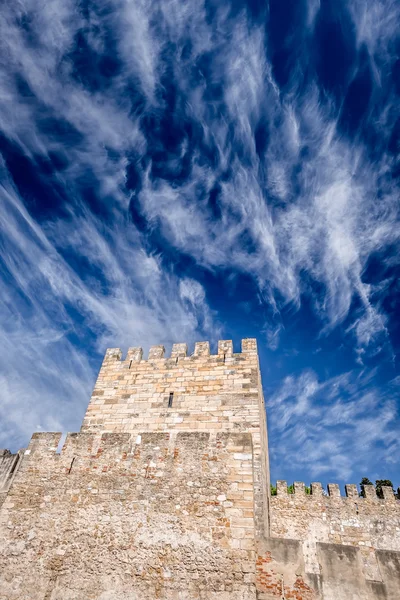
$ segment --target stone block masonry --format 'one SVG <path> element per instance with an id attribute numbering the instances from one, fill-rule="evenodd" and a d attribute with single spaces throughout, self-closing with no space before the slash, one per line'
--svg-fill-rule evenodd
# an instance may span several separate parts
<path id="1" fill-rule="evenodd" d="M 288 494 L 286 481 L 277 481 L 277 495 L 270 498 L 270 537 L 263 540 L 258 546 L 257 580 L 260 600 L 269 598 L 334 599 L 400 599 L 400 504 L 390 488 L 383 488 L 384 500 L 377 497 L 374 486 L 365 486 L 365 498 L 359 497 L 356 484 L 346 485 L 346 496 L 342 498 L 338 484 L 328 484 L 328 495 L 325 494 L 320 483 L 311 483 L 311 495 L 306 495 L 304 483 L 295 481 L 293 494 Z"/>
<path id="2" fill-rule="evenodd" d="M 186 344 L 175 344 L 170 358 L 165 358 L 163 346 L 151 347 L 148 360 L 143 360 L 141 348 L 130 348 L 124 361 L 119 350 L 107 350 L 80 434 L 68 434 L 61 452 L 57 452 L 60 433 L 34 434 L 0 512 L 0 600 L 89 600 L 203 599 L 228 600 L 255 600 L 256 530 L 263 531 L 269 479 L 261 446 L 266 440 L 265 414 L 255 340 L 242 340 L 242 352 L 234 354 L 231 340 L 219 342 L 217 355 L 211 356 L 208 342 L 197 343 L 193 356 L 187 356 Z"/>
<path id="3" fill-rule="evenodd" d="M 250 432 L 252 439 L 256 530 L 260 534 L 268 530 L 268 512 L 267 508 L 269 481 L 269 467 L 265 409 L 261 383 L 256 339 L 243 339 L 241 353 L 234 353 L 232 340 L 218 341 L 218 353 L 211 356 L 209 342 L 199 342 L 195 344 L 194 353 L 188 357 L 186 343 L 173 344 L 171 357 L 165 357 L 164 346 L 152 346 L 147 359 L 143 360 L 142 348 L 129 348 L 124 360 L 120 348 L 107 350 L 83 423 L 82 431 L 124 432 L 135 434 L 146 431 L 172 432 L 177 431 L 208 432 Z"/>
<path id="4" fill-rule="evenodd" d="M 5 499 L 7 494 L 7 493 L 15 476 L 21 461 L 23 454 L 24 450 L 21 450 L 15 454 L 13 454 L 7 450 L 0 450 L 0 509 Z"/>
<path id="5" fill-rule="evenodd" d="M 260 432 L 260 397 L 258 360 L 256 347 L 253 340 L 244 340 L 241 354 L 233 354 L 232 342 L 219 342 L 217 355 L 211 356 L 208 342 L 197 343 L 193 356 L 187 356 L 186 344 L 174 344 L 170 358 L 165 358 L 163 346 L 155 346 L 150 349 L 148 360 L 142 360 L 142 348 L 130 348 L 125 359 L 121 360 L 121 349 L 108 349 L 102 365 L 82 427 L 82 431 L 113 431 L 117 432 L 156 431 L 219 431 L 226 430 Z"/>
<path id="6" fill-rule="evenodd" d="M 107 350 L 80 433 L 69 434 L 60 450 L 60 433 L 35 433 L 27 449 L 16 454 L 0 450 L 0 600 L 356 600 L 400 599 L 400 506 L 390 490 L 384 489 L 384 500 L 378 499 L 373 488 L 366 487 L 366 498 L 359 498 L 356 486 L 346 486 L 346 497 L 341 497 L 338 485 L 330 484 L 326 496 L 319 484 L 312 484 L 311 495 L 305 495 L 304 484 L 295 482 L 295 494 L 288 494 L 286 481 L 277 482 L 277 496 L 270 497 L 267 425 L 255 339 L 242 340 L 242 351 L 235 354 L 231 340 L 219 341 L 217 355 L 210 355 L 209 342 L 196 343 L 193 355 L 188 356 L 186 343 L 175 344 L 168 358 L 162 346 L 153 346 L 144 360 L 141 348 L 130 348 L 124 359 L 119 349 Z"/>
<path id="7" fill-rule="evenodd" d="M 186 598 L 255 599 L 255 549 L 251 465 L 252 447 L 250 434 L 231 432 L 175 432 L 144 432 L 140 437 L 126 433 L 105 433 L 98 436 L 93 433 L 69 434 L 60 454 L 55 454 L 60 434 L 34 434 L 23 463 L 1 511 L 0 568 L 0 600 L 48 600 L 129 599 Z"/>

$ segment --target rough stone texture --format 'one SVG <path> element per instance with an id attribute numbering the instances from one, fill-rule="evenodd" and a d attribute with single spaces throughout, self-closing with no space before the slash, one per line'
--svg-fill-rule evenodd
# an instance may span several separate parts
<path id="1" fill-rule="evenodd" d="M 5 499 L 10 486 L 19 468 L 23 454 L 23 450 L 21 450 L 15 454 L 13 454 L 7 450 L 0 450 L 0 509 Z"/>
<path id="2" fill-rule="evenodd" d="M 392 600 L 399 598 L 400 582 L 400 505 L 389 488 L 384 490 L 384 500 L 377 497 L 373 486 L 366 486 L 366 498 L 360 498 L 355 485 L 346 485 L 347 497 L 341 497 L 339 486 L 332 484 L 328 485 L 329 496 L 323 495 L 321 484 L 312 484 L 312 495 L 305 495 L 304 484 L 295 483 L 295 494 L 288 494 L 286 481 L 278 481 L 276 496 L 270 498 L 270 539 L 265 542 L 259 557 L 258 569 L 263 575 L 263 598 L 272 598 L 280 595 L 276 591 L 280 582 L 288 586 L 284 598 L 322 598 L 326 600 L 342 598 L 387 598 Z M 296 552 L 284 559 L 271 544 L 278 537 L 279 544 L 296 542 Z M 296 581 L 295 574 L 312 590 L 293 591 Z M 290 565 L 294 566 L 295 572 L 287 571 Z"/>
<path id="3" fill-rule="evenodd" d="M 1 511 L 0 599 L 56 600 L 105 599 L 183 598 L 254 599 L 255 546 L 251 458 L 251 434 L 230 432 L 180 432 L 175 434 L 144 432 L 140 440 L 128 433 L 96 435 L 92 433 L 70 434 L 60 455 L 55 452 L 61 434 L 34 434 L 23 463 Z"/>
<path id="4" fill-rule="evenodd" d="M 35 433 L 25 454 L 0 451 L 0 600 L 269 600 L 274 599 L 317 600 L 398 600 L 400 587 L 400 508 L 390 489 L 384 489 L 384 500 L 377 499 L 373 486 L 365 486 L 366 498 L 359 498 L 356 485 L 347 485 L 344 499 L 337 484 L 328 485 L 329 496 L 324 495 L 321 484 L 312 483 L 312 495 L 306 495 L 303 482 L 294 482 L 295 494 L 288 494 L 286 481 L 277 482 L 277 496 L 269 497 L 269 468 L 266 419 L 255 339 L 242 341 L 242 352 L 234 354 L 231 340 L 218 342 L 218 355 L 210 356 L 209 342 L 197 342 L 193 356 L 187 356 L 187 344 L 175 344 L 168 359 L 162 346 L 151 347 L 148 360 L 143 360 L 142 348 L 130 348 L 124 361 L 120 349 L 108 349 L 80 433 L 69 434 L 59 454 L 60 433 Z"/>
<path id="5" fill-rule="evenodd" d="M 267 532 L 269 473 L 265 411 L 261 383 L 256 340 L 246 338 L 242 343 L 242 352 L 234 354 L 232 340 L 218 341 L 218 355 L 210 355 L 210 342 L 197 342 L 192 356 L 187 356 L 187 344 L 174 344 L 170 358 L 164 357 L 164 346 L 154 346 L 150 348 L 148 360 L 142 360 L 142 348 L 130 348 L 124 361 L 120 348 L 107 350 L 82 427 L 82 431 L 101 431 L 138 433 L 146 431 L 251 432 L 254 456 L 253 460 L 256 512 L 256 526 L 258 534 Z M 171 392 L 173 394 L 172 407 L 168 407 Z"/>
<path id="6" fill-rule="evenodd" d="M 338 488 L 339 495 L 307 495 L 302 491 L 289 495 L 284 481 L 285 491 L 271 498 L 271 536 L 295 539 L 305 539 L 328 543 L 352 545 L 364 548 L 373 548 L 400 551 L 400 507 L 392 492 L 390 499 L 378 499 L 373 487 L 374 494 L 366 498 L 356 496 L 348 497 L 341 497 Z M 313 560 L 310 553 L 310 569 L 313 564 Z M 333 489 L 329 484 L 328 489 Z"/>

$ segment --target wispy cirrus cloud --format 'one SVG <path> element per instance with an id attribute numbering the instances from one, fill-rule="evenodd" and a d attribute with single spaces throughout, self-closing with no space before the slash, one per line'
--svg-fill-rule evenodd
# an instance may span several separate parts
<path id="1" fill-rule="evenodd" d="M 90 9 L 87 17 L 77 17 L 73 2 L 65 5 L 58 15 L 45 7 L 41 16 L 26 2 L 4 16 L 10 32 L 7 55 L 18 59 L 18 70 L 38 97 L 82 136 L 82 142 L 70 151 L 69 176 L 75 177 L 90 165 L 102 190 L 125 203 L 128 197 L 122 185 L 130 151 L 146 156 L 148 141 L 138 118 L 132 118 L 131 98 L 125 93 L 129 78 L 138 78 L 146 112 L 166 110 L 165 100 L 153 91 L 165 88 L 164 76 L 168 67 L 175 86 L 174 95 L 187 103 L 175 110 L 183 119 L 197 121 L 203 132 L 197 141 L 183 135 L 172 156 L 164 154 L 165 169 L 171 172 L 185 157 L 190 162 L 187 177 L 177 185 L 173 178 L 154 177 L 151 161 L 139 175 L 143 187 L 138 197 L 144 213 L 178 249 L 193 256 L 199 263 L 211 268 L 234 267 L 253 276 L 261 288 L 280 293 L 284 302 L 299 303 L 301 294 L 308 292 L 300 273 L 305 271 L 325 290 L 314 306 L 328 329 L 345 320 L 355 297 L 364 308 L 353 329 L 361 347 L 366 345 L 385 329 L 385 320 L 362 278 L 369 257 L 397 241 L 397 188 L 390 178 L 390 162 L 394 159 L 384 152 L 372 162 L 362 141 L 344 138 L 330 103 L 322 102 L 319 89 L 314 80 L 299 94 L 300 76 L 296 72 L 284 94 L 274 80 L 272 68 L 265 50 L 268 40 L 263 23 L 251 26 L 244 10 L 233 20 L 226 7 L 219 8 L 210 23 L 205 6 L 194 2 L 184 7 L 172 1 L 160 4 L 121 2 L 122 12 Z M 85 31 L 88 57 L 100 61 L 108 31 L 112 31 L 119 68 L 104 88 L 94 91 L 76 68 L 72 50 L 76 36 Z M 377 5 L 353 18 L 359 46 L 364 39 L 376 61 L 386 52 L 395 32 L 389 25 L 396 19 L 395 5 L 390 3 L 391 19 L 385 18 Z M 35 53 L 26 41 L 29 36 L 10 16 L 32 15 L 28 33 L 38 42 Z M 23 100 L 21 124 L 4 131 L 14 138 L 26 127 L 26 116 L 38 122 Z M 36 131 L 30 135 L 28 152 L 32 152 L 41 137 L 47 152 L 50 134 Z M 16 83 L 7 85 L 6 114 L 15 111 Z M 381 44 L 375 44 L 371 16 L 378 12 L 383 34 Z M 222 178 L 217 194 L 218 220 L 209 208 L 209 196 Z M 215 154 L 212 165 L 192 142 L 200 141 Z M 257 151 L 257 135 L 264 127 L 263 136 L 270 138 L 264 152 Z M 390 132 L 390 106 L 396 100 L 391 96 L 381 117 Z M 120 152 L 119 160 L 109 160 L 105 146 Z M 56 17 L 55 36 L 49 36 L 46 23 Z M 201 62 L 205 56 L 213 57 L 202 73 Z M 171 46 L 175 49 L 166 61 L 164 55 Z M 190 40 L 191 52 L 181 54 Z M 220 85 L 223 95 L 214 92 Z"/>
<path id="2" fill-rule="evenodd" d="M 266 39 L 263 26 L 251 28 L 242 14 L 230 31 L 229 39 L 209 37 L 209 50 L 219 54 L 209 77 L 211 84 L 218 79 L 224 91 L 223 100 L 210 105 L 207 101 L 208 87 L 200 80 L 191 91 L 190 113 L 196 115 L 215 152 L 214 165 L 204 164 L 204 157 L 196 152 L 192 155 L 190 177 L 180 185 L 145 175 L 144 186 L 139 198 L 146 217 L 157 224 L 171 243 L 210 268 L 234 268 L 253 275 L 260 287 L 273 296 L 276 291 L 285 302 L 299 303 L 302 294 L 313 293 L 302 276 L 305 271 L 311 280 L 321 286 L 322 291 L 314 300 L 315 309 L 327 332 L 346 319 L 354 302 L 360 303 L 359 313 L 349 330 L 355 333 L 359 347 L 365 348 L 386 333 L 384 315 L 373 298 L 370 285 L 364 282 L 363 276 L 370 257 L 398 243 L 398 187 L 392 176 L 393 156 L 387 149 L 372 157 L 364 139 L 344 136 L 340 114 L 329 101 L 323 100 L 316 81 L 311 81 L 304 87 L 303 77 L 295 77 L 283 94 L 276 84 L 265 51 Z M 366 32 L 372 23 L 358 18 L 354 23 L 360 45 L 362 37 L 369 39 L 370 61 L 381 59 L 393 39 L 394 31 L 387 27 L 383 43 L 375 45 Z M 395 116 L 392 109 L 398 104 L 395 94 L 389 92 L 389 98 L 375 125 L 377 135 L 384 136 L 393 129 Z M 256 136 L 258 127 L 264 127 L 264 136 L 269 140 L 263 153 L 257 151 Z M 221 178 L 217 193 L 218 219 L 209 208 L 209 198 Z M 182 44 L 179 28 L 169 31 L 171 44 Z M 179 85 L 186 89 L 185 73 L 180 69 Z M 193 54 L 186 70 L 195 67 L 198 56 Z M 392 21 L 396 9 L 391 3 Z"/>
<path id="3" fill-rule="evenodd" d="M 307 370 L 296 376 L 288 376 L 268 400 L 271 456 L 273 473 L 280 479 L 286 473 L 293 477 L 306 468 L 311 478 L 321 478 L 326 482 L 327 476 L 349 483 L 358 483 L 364 475 L 374 479 L 395 477 L 395 457 L 399 450 L 399 441 L 397 432 L 398 414 L 397 398 L 399 390 L 397 380 L 391 381 L 384 390 L 372 385 L 374 373 L 363 371 L 358 375 L 348 372 L 321 382 L 314 371 Z"/>
<path id="4" fill-rule="evenodd" d="M 340 329 L 359 364 L 388 346 L 393 361 L 393 324 L 384 302 L 394 283 L 393 267 L 398 266 L 398 137 L 396 125 L 400 94 L 392 75 L 396 68 L 395 42 L 399 8 L 392 0 L 368 2 L 300 3 L 280 20 L 276 6 L 247 7 L 232 3 L 126 0 L 91 2 L 18 0 L 1 10 L 0 95 L 2 230 L 1 324 L 3 356 L 0 442 L 25 443 L 32 429 L 77 428 L 103 348 L 219 337 L 224 316 L 212 310 L 206 276 L 223 278 L 220 294 L 231 293 L 233 306 L 247 306 L 246 315 L 259 311 L 260 331 L 278 357 L 285 328 L 280 314 L 289 306 L 293 314 L 309 302 L 320 338 Z M 281 393 L 295 396 L 293 414 L 283 413 L 276 395 L 273 407 L 289 427 L 294 418 L 302 419 L 308 406 L 320 437 L 328 438 L 311 452 L 314 439 L 297 432 L 311 450 L 299 465 L 321 464 L 335 440 L 330 433 L 335 417 L 325 420 L 318 408 L 323 391 L 334 389 L 336 379 L 309 372 L 303 377 L 285 380 Z M 373 418 L 382 419 L 377 434 L 391 431 L 385 410 L 396 420 L 391 395 L 386 403 L 378 402 L 379 384 L 355 373 L 344 375 L 339 386 L 354 385 L 349 402 L 360 428 L 373 428 Z M 344 443 L 327 463 L 332 473 L 351 474 Z M 253 303 L 234 288 L 241 275 L 257 289 Z M 368 268 L 375 259 L 382 270 L 371 279 Z M 364 400 L 374 415 L 368 425 L 363 412 Z M 369 446 L 356 451 L 370 458 Z M 330 43 L 322 42 L 331 30 L 335 33 Z M 20 378 L 21 361 L 28 366 Z"/>
<path id="5" fill-rule="evenodd" d="M 180 279 L 161 269 L 159 257 L 146 253 L 135 231 L 131 237 L 122 234 L 117 222 L 107 228 L 89 214 L 77 219 L 55 221 L 42 228 L 31 218 L 3 171 L 3 182 L 0 193 L 3 209 L 1 220 L 1 239 L 3 264 L 0 281 L 0 338 L 2 350 L 0 420 L 0 444 L 23 445 L 35 429 L 53 430 L 78 429 L 85 410 L 98 363 L 90 360 L 90 355 L 103 353 L 106 347 L 120 345 L 125 351 L 128 346 L 141 345 L 146 349 L 152 344 L 163 342 L 169 344 L 181 338 L 192 343 L 214 324 L 202 286 L 189 278 Z M 83 280 L 65 259 L 70 251 L 90 265 L 90 272 Z"/>

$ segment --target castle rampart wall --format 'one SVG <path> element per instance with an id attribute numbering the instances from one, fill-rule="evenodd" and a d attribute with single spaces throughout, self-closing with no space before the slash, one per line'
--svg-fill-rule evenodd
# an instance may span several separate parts
<path id="1" fill-rule="evenodd" d="M 309 496 L 303 483 L 295 482 L 293 494 L 288 494 L 287 483 L 279 480 L 276 496 L 269 497 L 269 468 L 266 418 L 255 339 L 242 341 L 242 353 L 233 353 L 232 341 L 219 341 L 217 355 L 211 355 L 208 342 L 197 343 L 193 355 L 188 357 L 186 344 L 174 344 L 170 358 L 164 356 L 163 346 L 153 346 L 146 361 L 140 348 L 130 348 L 124 360 L 119 349 L 107 350 L 80 434 L 69 434 L 59 451 L 61 433 L 34 434 L 25 454 L 0 451 L 0 600 L 209 600 L 398 600 L 400 585 L 400 504 L 389 489 L 383 488 L 384 499 L 378 499 L 373 487 L 365 486 L 366 498 L 360 498 L 356 486 L 346 485 L 346 497 L 341 497 L 338 485 L 330 484 L 326 495 L 320 484 L 312 484 Z"/>
<path id="2" fill-rule="evenodd" d="M 328 496 L 323 490 L 321 484 L 315 483 L 311 485 L 311 495 L 306 495 L 304 483 L 298 482 L 294 484 L 295 494 L 288 494 L 286 481 L 277 481 L 277 495 L 270 498 L 270 530 L 271 538 L 263 540 L 259 545 L 259 558 L 257 566 L 257 578 L 260 600 L 279 597 L 283 589 L 287 597 L 301 598 L 305 600 L 321 598 L 325 600 L 346 598 L 371 600 L 381 598 L 396 600 L 400 589 L 400 504 L 390 488 L 383 488 L 384 499 L 377 498 L 374 486 L 365 486 L 365 498 L 359 497 L 357 485 L 346 485 L 346 497 L 341 497 L 339 486 L 335 484 L 328 484 Z"/>
<path id="3" fill-rule="evenodd" d="M 311 495 L 306 494 L 304 483 L 298 482 L 294 483 L 295 494 L 288 494 L 286 481 L 279 481 L 277 488 L 277 495 L 270 498 L 271 514 L 271 536 L 295 539 L 312 539 L 319 542 L 353 545 L 362 548 L 373 548 L 400 551 L 400 503 L 395 497 L 391 489 L 383 487 L 384 499 L 378 498 L 373 485 L 364 486 L 366 497 L 359 497 L 357 485 L 346 485 L 346 496 L 341 496 L 339 486 L 335 484 L 328 484 L 328 496 L 324 493 L 320 483 L 311 484 Z"/>
<path id="4" fill-rule="evenodd" d="M 10 486 L 19 468 L 23 455 L 24 451 L 21 450 L 14 454 L 7 450 L 0 450 L 0 509 L 5 499 Z"/>
<path id="5" fill-rule="evenodd" d="M 226 431 L 251 433 L 253 446 L 253 471 L 255 490 L 256 529 L 259 534 L 268 530 L 268 509 L 269 468 L 265 409 L 261 384 L 256 339 L 243 339 L 241 353 L 234 353 L 232 341 L 224 340 L 218 342 L 218 354 L 210 355 L 210 342 L 196 342 L 193 355 L 187 356 L 187 344 L 173 344 L 171 357 L 165 357 L 164 346 L 151 346 L 147 360 L 143 359 L 142 348 L 129 348 L 124 360 L 120 348 L 108 349 L 97 379 L 81 431 L 122 432 L 136 434 L 147 431 L 161 431 L 165 432 L 184 431 L 213 432 Z"/>
<path id="6" fill-rule="evenodd" d="M 255 600 L 255 555 L 252 460 L 252 441 L 250 433 L 230 432 L 161 432 L 127 433 L 89 433 L 69 434 L 61 453 L 56 452 L 61 434 L 35 434 L 0 512 L 0 600 L 89 600 L 152 600 L 157 598 L 174 599 Z"/>

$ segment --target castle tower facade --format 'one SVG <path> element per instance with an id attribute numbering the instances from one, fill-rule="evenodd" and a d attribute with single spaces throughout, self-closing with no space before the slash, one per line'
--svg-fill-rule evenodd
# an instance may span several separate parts
<path id="1" fill-rule="evenodd" d="M 365 497 L 359 497 L 356 485 L 347 485 L 345 498 L 336 484 L 329 484 L 327 493 L 318 482 L 311 484 L 311 494 L 306 494 L 304 484 L 296 481 L 291 495 L 284 480 L 277 483 L 277 495 L 270 497 L 267 428 L 256 341 L 246 338 L 239 353 L 234 353 L 231 341 L 219 341 L 217 354 L 211 355 L 208 342 L 196 343 L 194 353 L 188 357 L 186 344 L 174 344 L 171 355 L 165 358 L 163 346 L 154 346 L 144 360 L 141 348 L 130 348 L 124 360 L 119 349 L 107 350 L 80 432 L 69 434 L 63 442 L 60 433 L 35 433 L 26 451 L 0 451 L 0 600 L 381 600 L 398 600 L 400 587 L 400 504 L 390 488 L 383 488 L 383 499 L 377 497 L 374 486 L 365 486 Z"/>
<path id="2" fill-rule="evenodd" d="M 268 501 L 267 489 L 270 481 L 265 407 L 262 389 L 256 339 L 244 339 L 240 353 L 234 353 L 232 341 L 219 341 L 217 355 L 211 355 L 209 342 L 196 342 L 193 355 L 187 356 L 187 344 L 173 344 L 171 357 L 165 357 L 164 346 L 154 346 L 150 348 L 148 359 L 143 361 L 142 348 L 130 348 L 124 361 L 120 349 L 108 349 L 105 356 L 82 426 L 81 432 L 124 433 L 140 436 L 147 432 L 161 432 L 166 434 L 169 440 L 174 440 L 178 433 L 204 433 L 203 438 L 213 440 L 220 434 L 251 434 L 242 438 L 251 441 L 251 455 L 247 459 L 247 470 L 251 470 L 241 482 L 243 489 L 254 494 L 254 503 L 256 530 L 260 534 L 268 530 L 268 510 L 263 509 Z"/>
<path id="3" fill-rule="evenodd" d="M 196 343 L 193 355 L 187 356 L 186 344 L 174 344 L 170 357 L 165 357 L 163 346 L 152 347 L 145 361 L 140 348 L 130 348 L 124 360 L 119 349 L 107 350 L 80 433 L 68 435 L 61 451 L 57 452 L 61 433 L 35 433 L 1 510 L 0 598 L 10 600 L 25 598 L 32 600 L 144 600 L 157 598 L 234 600 L 255 599 L 256 534 L 263 535 L 268 527 L 266 504 L 269 484 L 265 414 L 255 339 L 242 341 L 242 352 L 234 353 L 231 341 L 219 341 L 217 355 L 211 355 L 208 342 Z"/>

